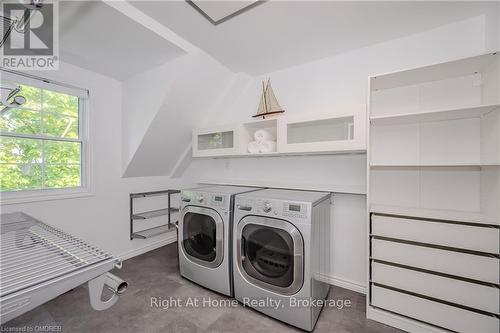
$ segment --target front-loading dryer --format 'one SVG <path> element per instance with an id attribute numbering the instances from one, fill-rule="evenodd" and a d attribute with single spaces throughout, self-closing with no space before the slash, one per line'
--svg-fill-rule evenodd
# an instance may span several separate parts
<path id="1" fill-rule="evenodd" d="M 244 304 L 272 317 L 305 330 L 312 331 L 323 306 L 329 290 L 329 285 L 324 282 L 324 275 L 329 273 L 330 254 L 330 193 L 321 192 L 266 189 L 259 191 L 237 195 L 235 201 L 233 253 L 234 288 L 235 298 Z"/>
<path id="2" fill-rule="evenodd" d="M 181 214 L 179 222 L 178 245 L 180 273 L 183 277 L 212 290 L 229 296 L 233 296 L 231 255 L 232 229 L 234 201 L 234 195 L 251 191 L 259 190 L 259 188 L 230 186 L 210 186 L 201 188 L 181 190 Z"/>

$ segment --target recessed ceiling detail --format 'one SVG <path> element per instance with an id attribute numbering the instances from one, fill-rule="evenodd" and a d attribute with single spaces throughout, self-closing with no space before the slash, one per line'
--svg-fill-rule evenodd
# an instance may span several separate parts
<path id="1" fill-rule="evenodd" d="M 268 0 L 238 1 L 202 1 L 186 0 L 193 8 L 214 25 L 217 25 L 235 17 L 267 1 Z"/>

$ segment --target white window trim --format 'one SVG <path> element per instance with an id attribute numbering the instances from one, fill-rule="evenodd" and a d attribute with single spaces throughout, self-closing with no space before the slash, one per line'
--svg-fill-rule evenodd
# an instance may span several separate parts
<path id="1" fill-rule="evenodd" d="M 88 90 L 63 84 L 45 79 L 19 73 L 7 72 L 2 70 L 0 74 L 4 80 L 7 78 L 16 82 L 33 86 L 44 89 L 61 92 L 63 89 L 68 93 L 79 97 L 79 133 L 81 133 L 81 138 L 77 140 L 62 140 L 65 141 L 75 141 L 82 142 L 81 158 L 81 186 L 72 188 L 50 189 L 24 190 L 4 192 L 0 192 L 0 205 L 7 205 L 32 202 L 54 200 L 77 198 L 94 196 L 93 176 L 92 149 L 92 139 L 90 135 L 91 114 L 90 99 L 90 94 Z M 9 136 L 28 137 L 28 135 L 14 134 Z M 60 88 L 54 90 L 54 86 Z"/>

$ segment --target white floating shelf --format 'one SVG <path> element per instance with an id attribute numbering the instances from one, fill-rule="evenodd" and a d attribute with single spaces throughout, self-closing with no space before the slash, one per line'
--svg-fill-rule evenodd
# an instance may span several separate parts
<path id="1" fill-rule="evenodd" d="M 394 206 L 372 204 L 370 210 L 371 213 L 375 213 L 397 215 L 412 217 L 445 220 L 460 222 L 495 225 L 500 225 L 500 221 L 480 213 L 467 212 L 451 210 L 440 210 L 410 207 Z"/>
<path id="2" fill-rule="evenodd" d="M 448 120 L 471 118 L 480 117 L 496 109 L 500 109 L 500 104 L 491 104 L 487 105 L 474 106 L 454 109 L 448 109 L 432 110 L 421 112 L 409 113 L 392 115 L 376 116 L 370 118 L 370 123 L 373 125 L 398 125 L 415 123 L 420 122 L 426 122 Z"/>
<path id="3" fill-rule="evenodd" d="M 255 180 L 235 180 L 213 179 L 206 179 L 198 181 L 199 184 L 207 184 L 226 185 L 241 186 L 262 187 L 266 187 L 286 189 L 320 191 L 338 193 L 353 194 L 366 195 L 366 187 L 361 185 L 349 185 L 327 184 L 292 183 L 290 182 L 263 181 Z"/>

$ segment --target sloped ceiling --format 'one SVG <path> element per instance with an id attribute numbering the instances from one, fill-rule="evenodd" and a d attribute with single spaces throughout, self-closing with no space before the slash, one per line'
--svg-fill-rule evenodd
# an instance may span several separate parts
<path id="1" fill-rule="evenodd" d="M 244 72 L 255 75 L 270 72 L 370 45 L 431 29 L 435 27 L 496 10 L 496 2 L 410 1 L 405 2 L 349 1 L 268 1 L 219 25 L 215 26 L 184 1 L 130 1 L 133 5 L 208 53 L 235 72 Z M 224 7 L 224 2 L 216 2 L 212 6 Z"/>
<path id="2" fill-rule="evenodd" d="M 124 123 L 122 137 L 125 145 L 129 146 L 128 153 L 123 156 L 126 160 L 124 164 L 124 177 L 168 175 L 172 172 L 178 162 L 184 155 L 191 142 L 191 130 L 196 127 L 205 126 L 207 121 L 216 114 L 218 110 L 214 109 L 216 103 L 227 88 L 231 85 L 234 74 L 226 68 L 202 52 L 187 55 L 158 69 L 159 74 L 152 71 L 149 74 L 149 84 L 156 87 L 163 87 L 164 92 L 161 97 L 159 106 L 149 111 L 148 122 L 139 133 L 135 133 L 134 113 L 139 117 L 145 116 L 143 108 L 125 106 L 126 115 L 124 119 L 128 119 L 128 123 Z M 136 86 L 135 80 L 142 82 L 148 78 L 142 75 L 124 82 L 124 105 L 137 98 L 146 101 L 150 98 L 154 101 L 158 100 L 158 89 L 144 90 L 139 92 L 126 88 Z"/>
<path id="3" fill-rule="evenodd" d="M 185 52 L 165 39 L 133 20 L 100 1 L 59 1 L 60 13 L 60 55 L 62 61 L 121 80 L 126 79 L 136 74 L 163 64 L 180 56 Z"/>

